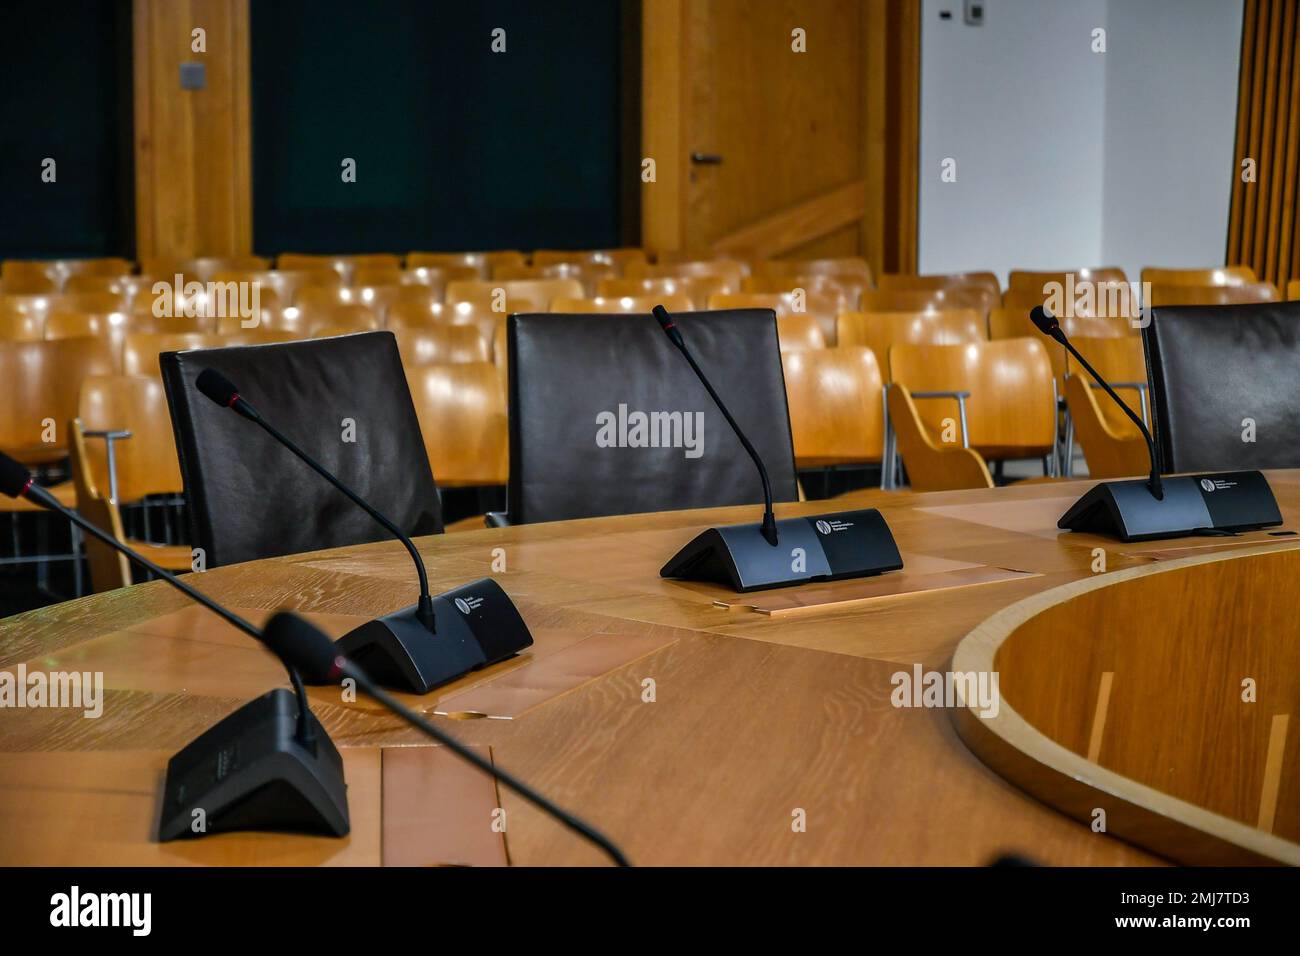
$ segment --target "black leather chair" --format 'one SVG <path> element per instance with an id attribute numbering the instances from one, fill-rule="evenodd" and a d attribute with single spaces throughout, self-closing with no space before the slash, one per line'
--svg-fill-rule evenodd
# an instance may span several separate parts
<path id="1" fill-rule="evenodd" d="M 510 410 L 510 467 L 507 515 L 496 523 L 527 523 L 585 517 L 762 502 L 762 486 L 754 465 L 686 361 L 650 315 L 512 315 L 508 327 Z M 777 501 L 797 500 L 798 493 L 790 425 L 774 315 L 771 310 L 732 310 L 679 315 L 677 324 L 693 354 L 765 462 Z M 644 414 L 644 432 L 639 431 L 636 413 Z"/>
<path id="2" fill-rule="evenodd" d="M 388 532 L 255 424 L 215 405 L 195 389 L 195 378 L 207 366 L 227 376 L 266 419 L 410 535 L 442 532 L 441 505 L 393 334 L 372 332 L 331 338 L 262 345 L 164 353 L 160 360 L 191 517 L 193 544 L 204 549 L 208 568 L 273 556 L 388 539 Z M 355 441 L 343 441 L 346 418 L 355 423 Z"/>
<path id="3" fill-rule="evenodd" d="M 1156 440 L 1163 472 L 1186 472 L 1300 467 L 1300 301 L 1224 306 L 1152 308 L 1150 322 L 1143 334 L 1152 393 Z M 1255 441 L 1243 441 L 1247 418 L 1254 421 Z"/>

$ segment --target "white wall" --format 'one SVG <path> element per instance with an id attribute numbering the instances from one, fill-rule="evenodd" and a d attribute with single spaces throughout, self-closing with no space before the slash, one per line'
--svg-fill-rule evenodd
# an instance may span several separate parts
<path id="1" fill-rule="evenodd" d="M 1109 0 L 1106 89 L 1106 149 L 1102 260 L 1124 267 L 1133 280 L 1142 266 L 1203 266 L 1223 264 L 1233 178 L 1242 0 Z"/>
<path id="2" fill-rule="evenodd" d="M 1231 177 L 1242 0 L 985 0 L 985 25 L 964 25 L 961 0 L 923 0 L 921 91 L 919 262 L 922 273 L 991 268 L 1004 279 L 1012 267 L 1058 269 L 1087 265 L 1122 265 L 1134 279 L 1142 264 L 1216 264 L 1222 262 Z M 941 163 L 946 156 L 957 160 L 957 182 L 941 182 Z M 1093 52 L 1093 30 L 1106 29 L 1106 53 Z M 951 20 L 940 20 L 940 10 L 952 10 Z"/>

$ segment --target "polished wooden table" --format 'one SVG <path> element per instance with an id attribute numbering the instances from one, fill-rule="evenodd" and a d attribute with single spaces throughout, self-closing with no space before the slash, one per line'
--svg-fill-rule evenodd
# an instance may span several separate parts
<path id="1" fill-rule="evenodd" d="M 418 540 L 436 591 L 493 574 L 516 601 L 537 642 L 529 653 L 409 702 L 614 838 L 637 864 L 984 864 L 1006 852 L 1053 864 L 1146 865 L 1163 859 L 1076 821 L 1034 799 L 985 766 L 958 737 L 949 708 L 899 708 L 890 701 L 901 672 L 946 670 L 959 641 L 996 613 L 1064 584 L 1195 556 L 1293 547 L 1286 537 L 1258 532 L 1234 538 L 1190 538 L 1130 545 L 1054 530 L 1054 520 L 1090 482 L 1045 482 L 987 490 L 922 494 L 863 490 L 833 501 L 778 506 L 779 516 L 870 506 L 883 510 L 909 566 L 900 576 L 741 596 L 716 587 L 659 579 L 659 566 L 703 526 L 753 519 L 754 508 L 661 513 L 457 533 Z M 312 688 L 312 706 L 345 756 L 353 832 L 345 839 L 279 834 L 227 834 L 160 845 L 154 838 L 163 769 L 170 754 L 245 701 L 283 682 L 283 670 L 269 654 L 159 581 L 40 609 L 0 621 L 0 669 L 102 671 L 106 687 L 103 714 L 95 720 L 66 709 L 0 710 L 0 864 L 604 864 L 601 854 L 369 702 L 341 700 L 339 688 Z M 194 580 L 203 591 L 256 619 L 282 607 L 299 609 L 333 634 L 415 600 L 415 576 L 399 544 L 378 543 L 209 570 Z M 1269 474 L 1289 529 L 1300 528 L 1300 471 Z"/>

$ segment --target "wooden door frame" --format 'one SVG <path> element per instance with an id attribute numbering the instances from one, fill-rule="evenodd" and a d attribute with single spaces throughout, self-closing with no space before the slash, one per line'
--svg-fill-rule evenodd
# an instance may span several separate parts
<path id="1" fill-rule="evenodd" d="M 713 252 L 776 257 L 853 223 L 860 224 L 859 250 L 876 272 L 915 272 L 918 189 L 919 122 L 920 4 L 897 0 L 861 0 L 860 9 L 862 122 L 861 177 L 739 229 L 708 244 Z M 641 36 L 642 112 L 642 158 L 655 160 L 655 181 L 641 183 L 641 243 L 654 252 L 687 250 L 698 246 L 686 233 L 689 178 L 689 94 L 684 52 L 689 48 L 687 5 L 700 0 L 643 0 Z"/>

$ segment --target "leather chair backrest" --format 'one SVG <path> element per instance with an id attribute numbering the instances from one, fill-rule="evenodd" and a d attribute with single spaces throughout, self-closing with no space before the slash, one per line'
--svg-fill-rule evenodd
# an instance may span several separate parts
<path id="1" fill-rule="evenodd" d="M 650 315 L 551 314 L 513 315 L 509 321 L 510 444 L 509 521 L 516 523 L 762 502 L 762 487 L 756 468 L 684 358 Z M 680 313 L 676 323 L 694 356 L 766 464 L 777 502 L 798 499 L 791 431 L 774 315 L 770 309 Z M 648 441 L 659 435 L 659 447 L 633 447 L 643 437 Z M 646 416 L 644 437 L 637 431 L 638 416 Z"/>
<path id="2" fill-rule="evenodd" d="M 254 423 L 216 405 L 196 390 L 195 379 L 208 366 L 227 376 L 270 423 L 411 536 L 443 531 L 439 498 L 394 337 L 389 332 L 372 332 L 327 339 L 163 353 L 160 360 L 193 527 L 192 543 L 205 550 L 207 567 L 387 539 L 387 531 Z"/>
<path id="3" fill-rule="evenodd" d="M 1154 411 L 1155 434 L 1162 471 L 1182 472 L 1300 467 L 1300 302 L 1276 302 L 1243 305 L 1151 308 L 1149 325 L 1143 331 Z M 1253 441 L 1244 440 L 1251 427 L 1247 419 L 1253 421 Z"/>

